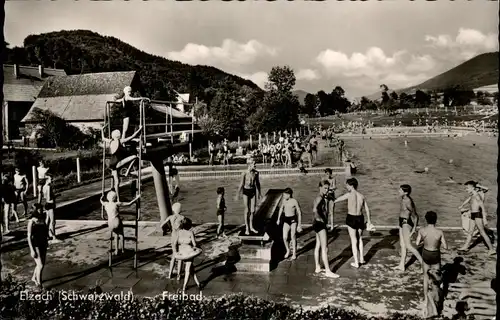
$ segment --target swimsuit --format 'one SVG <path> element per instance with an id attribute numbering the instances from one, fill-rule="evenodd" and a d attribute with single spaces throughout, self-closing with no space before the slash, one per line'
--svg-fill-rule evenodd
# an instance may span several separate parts
<path id="1" fill-rule="evenodd" d="M 134 105 L 134 102 L 130 100 L 126 100 L 125 97 L 122 104 L 122 117 L 125 118 L 129 118 L 129 121 L 135 120 L 136 116 L 136 109 Z"/>
<path id="2" fill-rule="evenodd" d="M 243 188 L 243 194 L 249 198 L 249 199 L 253 198 L 256 194 L 256 192 L 255 188 L 250 189 L 246 188 Z"/>
<path id="3" fill-rule="evenodd" d="M 292 225 L 293 223 L 297 223 L 298 219 L 298 217 L 296 214 L 292 216 L 283 216 L 283 223 L 285 223 L 289 225 Z"/>
<path id="4" fill-rule="evenodd" d="M 471 219 L 473 220 L 478 219 L 482 219 L 483 217 L 482 210 L 480 207 L 478 212 L 471 212 Z"/>
<path id="5" fill-rule="evenodd" d="M 177 168 L 173 168 L 173 165 L 171 164 L 169 164 L 169 177 L 173 177 L 177 175 L 178 175 L 178 170 Z"/>
<path id="6" fill-rule="evenodd" d="M 313 230 L 317 233 L 318 233 L 323 230 L 327 230 L 327 224 L 328 220 L 326 215 L 327 209 L 326 202 L 324 197 L 322 197 L 316 209 L 317 213 L 317 217 L 315 219 L 313 223 Z"/>
<path id="7" fill-rule="evenodd" d="M 224 214 L 226 206 L 225 205 L 225 199 L 223 198 L 222 197 L 219 204 L 219 208 L 217 210 L 217 216 L 222 215 Z"/>
<path id="8" fill-rule="evenodd" d="M 38 248 L 41 250 L 46 249 L 48 245 L 48 228 L 46 224 L 44 223 L 37 223 L 33 222 L 32 227 L 31 239 L 33 246 Z"/>
<path id="9" fill-rule="evenodd" d="M 257 178 L 258 172 L 254 170 L 253 170 L 251 174 L 253 174 L 254 179 L 250 181 L 250 188 L 243 188 L 243 194 L 249 198 L 247 199 L 252 199 L 256 194 L 255 178 L 256 180 Z M 246 172 L 245 174 L 245 180 L 246 178 Z M 245 183 L 244 184 L 245 186 Z"/>
<path id="10" fill-rule="evenodd" d="M 424 248 L 422 252 L 422 258 L 424 262 L 428 265 L 431 265 L 440 264 L 441 260 L 440 250 L 432 251 L 428 250 Z"/>
<path id="11" fill-rule="evenodd" d="M 399 220 L 399 225 L 401 229 L 405 224 L 406 224 L 413 228 L 414 226 L 414 224 L 411 218 L 404 218 L 400 217 Z"/>
<path id="12" fill-rule="evenodd" d="M 356 230 L 364 230 L 366 226 L 363 215 L 357 215 L 347 214 L 346 221 L 346 225 Z"/>
<path id="13" fill-rule="evenodd" d="M 109 166 L 111 170 L 116 170 L 119 162 L 124 159 L 129 155 L 126 149 L 121 143 L 122 142 L 117 142 L 119 143 L 117 148 L 113 154 L 111 154 L 111 156 Z"/>

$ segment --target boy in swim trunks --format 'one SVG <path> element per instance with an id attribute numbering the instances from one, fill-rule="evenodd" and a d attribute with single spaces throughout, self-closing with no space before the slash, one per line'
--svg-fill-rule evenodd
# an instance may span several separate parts
<path id="1" fill-rule="evenodd" d="M 241 181 L 238 191 L 234 200 L 238 201 L 239 195 L 243 193 L 244 208 L 244 212 L 246 231 L 245 230 L 246 235 L 250 235 L 250 231 L 254 233 L 259 233 L 253 226 L 253 218 L 255 211 L 257 202 L 261 196 L 261 189 L 260 185 L 259 172 L 255 168 L 255 160 L 252 158 L 248 158 L 248 170 L 242 174 Z"/>
<path id="2" fill-rule="evenodd" d="M 492 255 L 496 254 L 490 239 L 485 230 L 485 226 L 487 223 L 487 213 L 482 199 L 478 192 L 477 187 L 477 183 L 473 181 L 469 181 L 465 183 L 466 190 L 471 196 L 469 203 L 470 206 L 471 218 L 473 221 L 472 231 L 477 225 L 479 232 L 486 244 L 489 250 L 488 254 Z M 473 231 L 468 234 L 466 242 L 463 247 L 458 250 L 462 251 L 468 251 L 471 243 L 473 235 Z"/>
<path id="3" fill-rule="evenodd" d="M 338 278 L 339 276 L 331 271 L 329 266 L 328 253 L 327 231 L 328 219 L 328 207 L 326 197 L 329 187 L 329 183 L 326 179 L 319 183 L 319 193 L 314 202 L 313 209 L 314 218 L 313 225 L 313 229 L 316 234 L 316 243 L 314 252 L 315 264 L 316 268 L 314 273 L 319 273 L 323 271 L 320 265 L 320 253 L 321 251 L 321 256 L 325 269 L 325 276 L 333 278 Z"/>
<path id="4" fill-rule="evenodd" d="M 131 201 L 127 203 L 117 202 L 117 195 L 115 191 L 109 191 L 106 197 L 107 201 L 104 201 L 104 196 L 102 196 L 100 200 L 101 204 L 106 212 L 108 221 L 108 225 L 110 233 L 115 235 L 116 244 L 115 249 L 115 255 L 118 255 L 119 251 L 119 241 L 121 237 L 122 242 L 121 251 L 123 254 L 124 250 L 124 236 L 123 223 L 121 218 L 119 215 L 119 206 L 129 206 L 136 202 L 140 197 L 139 195 Z"/>
<path id="5" fill-rule="evenodd" d="M 435 227 L 437 220 L 437 214 L 432 211 L 428 211 L 425 216 L 427 222 L 427 226 L 419 229 L 416 241 L 416 245 L 419 246 L 420 242 L 423 241 L 423 249 L 422 254 L 424 274 L 423 284 L 424 286 L 425 309 L 427 312 L 427 308 L 429 297 L 428 293 L 429 287 L 429 272 L 432 271 L 439 273 L 441 268 L 441 255 L 440 251 L 441 247 L 448 249 L 446 241 L 443 232 Z M 438 308 L 429 308 L 433 310 Z"/>
<path id="6" fill-rule="evenodd" d="M 224 232 L 224 216 L 227 209 L 226 207 L 224 195 L 226 190 L 222 187 L 218 187 L 220 188 L 217 188 L 217 217 L 218 221 L 217 234 L 217 238 L 219 238 L 219 236 L 226 237 L 225 233 Z"/>
<path id="7" fill-rule="evenodd" d="M 27 216 L 28 212 L 28 204 L 26 196 L 28 189 L 29 184 L 26 175 L 22 175 L 19 168 L 15 168 L 14 180 L 14 184 L 16 197 L 16 201 L 14 202 L 14 206 L 13 211 L 17 213 L 17 205 L 20 201 L 23 205 L 24 209 L 24 215 Z"/>
<path id="8" fill-rule="evenodd" d="M 367 224 L 371 226 L 371 220 L 370 211 L 365 197 L 357 191 L 358 181 L 354 178 L 350 178 L 346 182 L 347 193 L 341 196 L 333 202 L 336 203 L 347 200 L 348 204 L 348 213 L 346 219 L 346 223 L 350 237 L 354 262 L 350 265 L 355 268 L 359 268 L 360 264 L 364 264 L 363 240 L 362 235 L 366 225 L 362 211 L 364 208 L 367 218 Z"/>
<path id="9" fill-rule="evenodd" d="M 327 194 L 328 208 L 330 215 L 330 220 L 333 226 L 334 207 L 335 208 L 334 202 L 335 200 L 336 180 L 336 176 L 332 174 L 334 173 L 333 172 L 331 168 L 327 168 L 326 170 L 325 168 L 326 177 L 323 179 L 329 181 L 330 185 L 329 186 L 328 192 Z"/>
<path id="10" fill-rule="evenodd" d="M 422 265 L 423 261 L 421 255 L 411 242 L 411 238 L 415 231 L 418 224 L 419 218 L 417 213 L 415 204 L 411 196 L 412 189 L 410 185 L 404 184 L 399 187 L 399 193 L 401 197 L 401 201 L 399 219 L 399 229 L 401 252 L 401 257 L 400 264 L 394 269 L 397 270 L 404 271 L 405 267 L 407 250 L 409 250 L 418 260 Z"/>
<path id="11" fill-rule="evenodd" d="M 291 234 L 292 249 L 293 253 L 292 256 L 292 260 L 296 260 L 297 249 L 296 232 L 302 232 L 301 223 L 302 219 L 301 215 L 302 215 L 300 207 L 296 199 L 292 198 L 293 192 L 291 188 L 286 188 L 283 194 L 284 199 L 278 214 L 277 223 L 279 225 L 281 221 L 282 213 L 283 215 L 283 239 L 286 251 L 284 259 L 287 259 L 290 255 L 290 250 L 288 241 L 288 237 L 289 231 Z"/>
<path id="12" fill-rule="evenodd" d="M 55 199 L 56 196 L 53 191 L 52 184 L 51 186 L 52 179 L 51 175 L 47 174 L 45 176 L 45 183 L 42 188 L 38 198 L 38 203 L 42 203 L 44 199 L 45 201 L 44 205 L 46 212 L 46 223 L 49 229 L 49 238 L 52 242 L 57 243 L 61 241 L 56 237 L 55 227 L 56 225 L 55 214 L 55 210 L 56 206 Z"/>

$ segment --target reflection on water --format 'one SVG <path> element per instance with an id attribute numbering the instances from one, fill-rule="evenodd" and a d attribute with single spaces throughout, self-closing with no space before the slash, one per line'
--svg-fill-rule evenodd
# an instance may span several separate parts
<path id="1" fill-rule="evenodd" d="M 422 220 L 426 211 L 433 210 L 439 214 L 438 225 L 460 227 L 460 215 L 457 208 L 466 197 L 464 186 L 447 182 L 451 176 L 457 183 L 475 179 L 491 189 L 487 194 L 486 206 L 492 226 L 497 222 L 494 213 L 496 209 L 495 199 L 497 194 L 496 175 L 496 160 L 497 154 L 496 139 L 467 137 L 458 139 L 448 138 L 408 138 L 347 140 L 346 144 L 359 168 L 359 191 L 367 197 L 372 214 L 372 220 L 375 225 L 396 225 L 399 211 L 398 187 L 405 182 L 413 187 L 413 197 Z M 183 206 L 183 214 L 189 217 L 196 223 L 216 222 L 216 189 L 223 186 L 226 190 L 226 202 L 228 210 L 225 220 L 226 224 L 243 224 L 243 203 L 234 199 L 239 182 L 238 177 L 214 180 L 181 181 L 181 189 L 179 199 Z M 272 188 L 291 188 L 303 211 L 303 223 L 312 223 L 312 205 L 317 192 L 320 176 L 261 177 L 263 193 Z M 142 197 L 142 220 L 156 221 L 160 219 L 153 182 L 144 185 Z M 341 204 L 336 207 L 334 220 L 336 224 L 345 222 L 346 204 Z M 335 154 L 327 149 L 323 149 L 322 162 L 337 158 Z M 95 210 L 80 219 L 100 219 L 100 210 Z M 339 176 L 340 188 L 338 195 L 344 192 L 344 176 Z M 414 173 L 426 167 L 430 168 L 428 173 Z M 404 139 L 408 140 L 408 147 L 404 146 Z"/>

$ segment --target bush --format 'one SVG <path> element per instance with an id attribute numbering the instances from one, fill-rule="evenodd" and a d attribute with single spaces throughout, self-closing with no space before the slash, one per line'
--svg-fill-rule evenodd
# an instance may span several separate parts
<path id="1" fill-rule="evenodd" d="M 364 316 L 356 312 L 330 307 L 307 311 L 284 304 L 265 300 L 256 297 L 239 294 L 217 297 L 207 297 L 200 301 L 192 300 L 175 300 L 163 299 L 160 295 L 153 298 L 135 298 L 130 301 L 107 299 L 94 301 L 76 300 L 60 300 L 58 292 L 54 290 L 49 291 L 51 299 L 47 301 L 21 300 L 19 294 L 27 288 L 23 285 L 9 279 L 0 286 L 0 319 L 28 319 L 32 320 L 45 319 L 166 319 L 266 319 L 311 320 L 315 319 L 364 320 L 416 320 L 420 317 L 398 314 L 394 314 L 384 318 Z M 81 291 L 75 293 L 101 293 L 100 287 L 96 287 L 85 292 Z"/>

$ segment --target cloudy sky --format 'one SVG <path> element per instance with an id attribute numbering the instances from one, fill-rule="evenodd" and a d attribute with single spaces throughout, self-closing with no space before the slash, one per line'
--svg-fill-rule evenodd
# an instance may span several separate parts
<path id="1" fill-rule="evenodd" d="M 350 98 L 377 92 L 381 82 L 394 89 L 417 84 L 450 68 L 480 53 L 498 50 L 498 2 L 485 0 L 465 1 L 439 1 L 433 2 L 397 0 L 359 2 L 339 1 L 312 2 L 279 0 L 275 2 L 256 1 L 236 2 L 207 1 L 180 2 L 166 1 L 121 1 L 99 2 L 62 0 L 52 2 L 44 1 L 9 1 L 5 3 L 6 17 L 4 32 L 6 39 L 11 45 L 21 45 L 27 35 L 59 30 L 86 29 L 118 38 L 144 51 L 190 64 L 212 65 L 223 70 L 250 79 L 262 87 L 267 79 L 267 73 L 274 65 L 289 65 L 294 69 L 297 79 L 296 89 L 314 92 L 322 89 L 328 92 L 336 85 L 342 86 Z"/>

